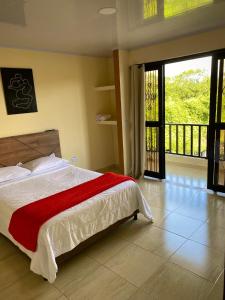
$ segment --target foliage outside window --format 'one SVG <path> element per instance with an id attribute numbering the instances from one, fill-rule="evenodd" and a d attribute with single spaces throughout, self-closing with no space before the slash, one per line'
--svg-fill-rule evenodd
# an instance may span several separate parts
<path id="1" fill-rule="evenodd" d="M 210 88 L 210 76 L 204 70 L 198 69 L 185 71 L 175 76 L 165 78 L 166 98 L 165 123 L 182 124 L 188 123 L 195 124 L 203 124 L 207 125 L 209 121 L 209 110 Z M 145 82 L 146 92 L 145 105 L 146 105 L 145 116 L 146 120 L 152 121 L 156 120 L 154 116 L 158 114 L 157 105 L 158 97 L 157 93 L 155 98 L 148 96 L 152 94 L 151 90 L 157 91 L 156 87 L 158 80 L 156 73 L 154 77 L 149 75 L 155 71 L 146 72 Z M 158 145 L 157 138 L 150 135 L 150 132 L 146 132 L 146 143 L 147 149 L 158 151 Z M 207 138 L 207 128 L 203 126 L 201 134 L 201 148 L 202 156 L 205 156 L 206 152 Z M 191 134 L 190 127 L 187 127 L 185 141 L 186 155 L 191 155 Z M 198 144 L 198 127 L 193 127 L 193 155 L 198 154 L 199 145 Z M 183 128 L 179 127 L 178 153 L 183 154 Z M 172 152 L 176 153 L 176 127 L 172 125 L 172 143 L 171 148 Z M 165 150 L 169 149 L 169 127 L 165 126 Z M 152 134 L 155 135 L 156 131 Z"/>
<path id="2" fill-rule="evenodd" d="M 166 18 L 174 17 L 175 16 L 181 14 L 183 14 L 191 10 L 193 10 L 206 5 L 213 4 L 214 0 L 164 0 L 163 5 L 163 11 L 162 15 Z M 144 0 L 144 19 L 149 19 L 157 15 L 158 15 L 158 0 Z"/>

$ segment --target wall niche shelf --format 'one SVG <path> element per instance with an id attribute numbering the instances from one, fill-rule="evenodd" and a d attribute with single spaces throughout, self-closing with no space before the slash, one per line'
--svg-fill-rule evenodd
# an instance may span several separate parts
<path id="1" fill-rule="evenodd" d="M 107 86 L 103 86 L 95 87 L 95 90 L 98 91 L 110 91 L 115 90 L 115 85 L 109 85 Z"/>
<path id="2" fill-rule="evenodd" d="M 99 130 L 101 130 L 98 125 L 107 125 L 104 130 L 106 134 L 111 146 L 114 153 L 112 160 L 111 166 L 118 166 L 118 171 L 122 174 L 124 174 L 124 166 L 123 143 L 122 118 L 121 96 L 120 87 L 120 80 L 119 57 L 119 51 L 114 49 L 113 54 L 113 64 L 114 82 L 110 72 L 109 76 L 110 81 L 106 82 L 106 85 L 93 86 L 93 89 L 97 92 L 103 94 L 98 94 L 100 101 L 98 103 L 98 96 L 96 95 L 96 116 L 101 113 L 106 112 L 112 116 L 112 120 L 98 121 L 98 117 L 95 124 L 99 127 Z"/>
<path id="3" fill-rule="evenodd" d="M 115 120 L 109 120 L 107 121 L 96 121 L 97 124 L 102 125 L 112 125 L 116 126 L 117 125 L 117 121 Z"/>

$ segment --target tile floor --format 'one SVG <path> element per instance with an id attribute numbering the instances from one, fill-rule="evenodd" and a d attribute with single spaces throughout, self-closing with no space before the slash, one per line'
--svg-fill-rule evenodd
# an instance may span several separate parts
<path id="1" fill-rule="evenodd" d="M 205 174 L 200 169 L 196 170 L 168 165 L 167 180 L 163 182 L 144 179 L 140 181 L 140 187 L 151 206 L 155 220 L 153 224 L 148 223 L 141 215 L 137 221 L 131 220 L 117 228 L 113 233 L 75 257 L 61 267 L 57 279 L 54 284 L 50 284 L 29 271 L 29 259 L 0 234 L 0 299 L 14 300 L 27 299 L 57 299 L 61 300 L 72 299 L 101 299 L 162 300 L 200 300 L 222 300 L 224 260 L 225 232 L 225 198 L 207 192 L 205 188 Z"/>

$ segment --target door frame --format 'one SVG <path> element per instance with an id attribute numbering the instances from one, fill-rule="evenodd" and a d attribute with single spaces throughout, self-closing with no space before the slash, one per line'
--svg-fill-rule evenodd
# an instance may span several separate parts
<path id="1" fill-rule="evenodd" d="M 145 68 L 149 68 L 147 67 L 156 64 L 154 65 L 166 64 L 176 62 L 180 62 L 191 59 L 207 57 L 207 56 L 220 55 L 224 53 L 225 52 L 225 48 L 220 48 L 222 49 L 217 49 L 210 51 L 193 54 L 183 56 L 175 58 L 166 59 L 158 61 L 154 61 L 140 64 L 137 65 L 145 65 Z"/>
<path id="2" fill-rule="evenodd" d="M 156 70 L 158 71 L 158 121 L 145 121 L 145 128 L 158 128 L 159 132 L 158 133 L 158 140 L 162 143 L 158 143 L 159 147 L 159 172 L 147 170 L 144 171 L 144 176 L 151 177 L 159 179 L 165 179 L 165 65 L 162 63 L 152 63 L 147 66 L 145 66 L 145 72 Z"/>
<path id="3" fill-rule="evenodd" d="M 211 81 L 210 100 L 209 128 L 208 135 L 208 145 L 207 149 L 208 155 L 208 175 L 207 188 L 217 192 L 221 192 L 225 193 L 225 186 L 218 184 L 219 174 L 218 176 L 219 169 L 219 165 L 217 161 L 217 155 L 218 155 L 217 151 L 218 141 L 220 137 L 220 130 L 225 130 L 225 122 L 221 122 L 221 116 L 222 102 L 217 102 L 217 94 L 219 87 L 218 85 L 220 78 L 218 78 L 218 70 L 219 72 L 219 76 L 223 76 L 223 72 L 221 75 L 220 65 L 218 69 L 218 63 L 220 59 L 225 60 L 225 51 L 219 53 L 215 53 L 212 57 Z M 216 120 L 216 114 L 218 117 L 218 110 L 220 115 L 219 120 Z"/>
<path id="4" fill-rule="evenodd" d="M 165 69 L 165 64 L 173 63 L 176 62 L 180 62 L 191 59 L 201 58 L 209 56 L 212 56 L 212 69 L 213 67 L 213 57 L 218 57 L 224 54 L 225 52 L 225 48 L 220 48 L 222 49 L 215 49 L 215 50 L 198 53 L 184 56 L 175 58 L 165 59 L 160 61 L 156 61 L 145 63 L 144 63 L 146 71 L 147 70 L 151 68 L 151 66 L 163 65 Z M 212 183 L 210 178 L 212 170 L 212 165 L 209 166 L 209 154 L 211 158 L 214 157 L 214 151 L 211 146 L 210 148 L 209 145 L 215 140 L 211 139 L 213 138 L 213 134 L 208 132 L 207 143 L 207 154 L 208 158 L 207 159 L 208 163 L 207 174 L 207 188 L 211 189 L 215 191 L 225 192 L 225 188 L 219 186 L 215 187 Z M 212 88 L 215 89 L 215 83 L 216 82 L 212 83 L 212 75 L 215 76 L 215 72 L 216 70 L 211 69 L 211 81 L 212 87 L 210 85 L 210 99 L 209 118 L 210 121 L 211 114 L 215 113 L 214 109 L 215 109 L 211 100 L 211 98 Z M 164 133 L 165 131 L 165 109 L 164 110 Z M 165 161 L 163 162 L 163 161 L 159 163 L 163 163 L 164 163 L 164 177 L 165 179 Z M 221 129 L 225 129 L 225 125 L 220 124 Z M 164 89 L 164 100 L 165 98 L 165 87 Z M 164 73 L 164 81 L 165 79 L 165 71 Z M 164 147 L 164 155 L 165 153 L 165 145 Z M 165 103 L 164 102 L 164 106 L 165 108 Z M 157 176 L 152 176 L 155 177 Z"/>

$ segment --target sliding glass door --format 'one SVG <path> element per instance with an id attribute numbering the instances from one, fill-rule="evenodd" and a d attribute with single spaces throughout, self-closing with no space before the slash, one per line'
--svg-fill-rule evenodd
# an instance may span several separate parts
<path id="1" fill-rule="evenodd" d="M 224 53 L 218 54 L 213 55 L 212 66 L 211 84 L 210 107 L 209 134 L 208 139 L 208 188 L 216 191 L 225 192 L 225 51 Z"/>
<path id="2" fill-rule="evenodd" d="M 145 127 L 146 156 L 145 171 L 144 175 L 147 176 L 161 179 L 165 179 L 165 116 L 164 105 L 165 101 L 164 82 L 164 64 L 152 64 L 147 64 L 145 71 Z"/>
<path id="3" fill-rule="evenodd" d="M 163 179 L 165 178 L 165 61 L 163 62 L 151 63 L 145 64 L 145 141 L 146 147 L 145 176 L 153 177 Z M 207 187 L 215 191 L 225 192 L 225 51 L 219 51 L 209 54 L 212 58 L 211 80 L 210 95 L 209 124 L 207 138 L 208 177 L 207 183 Z M 198 143 L 201 145 L 203 137 L 199 133 Z M 199 149 L 201 153 L 201 146 Z"/>

